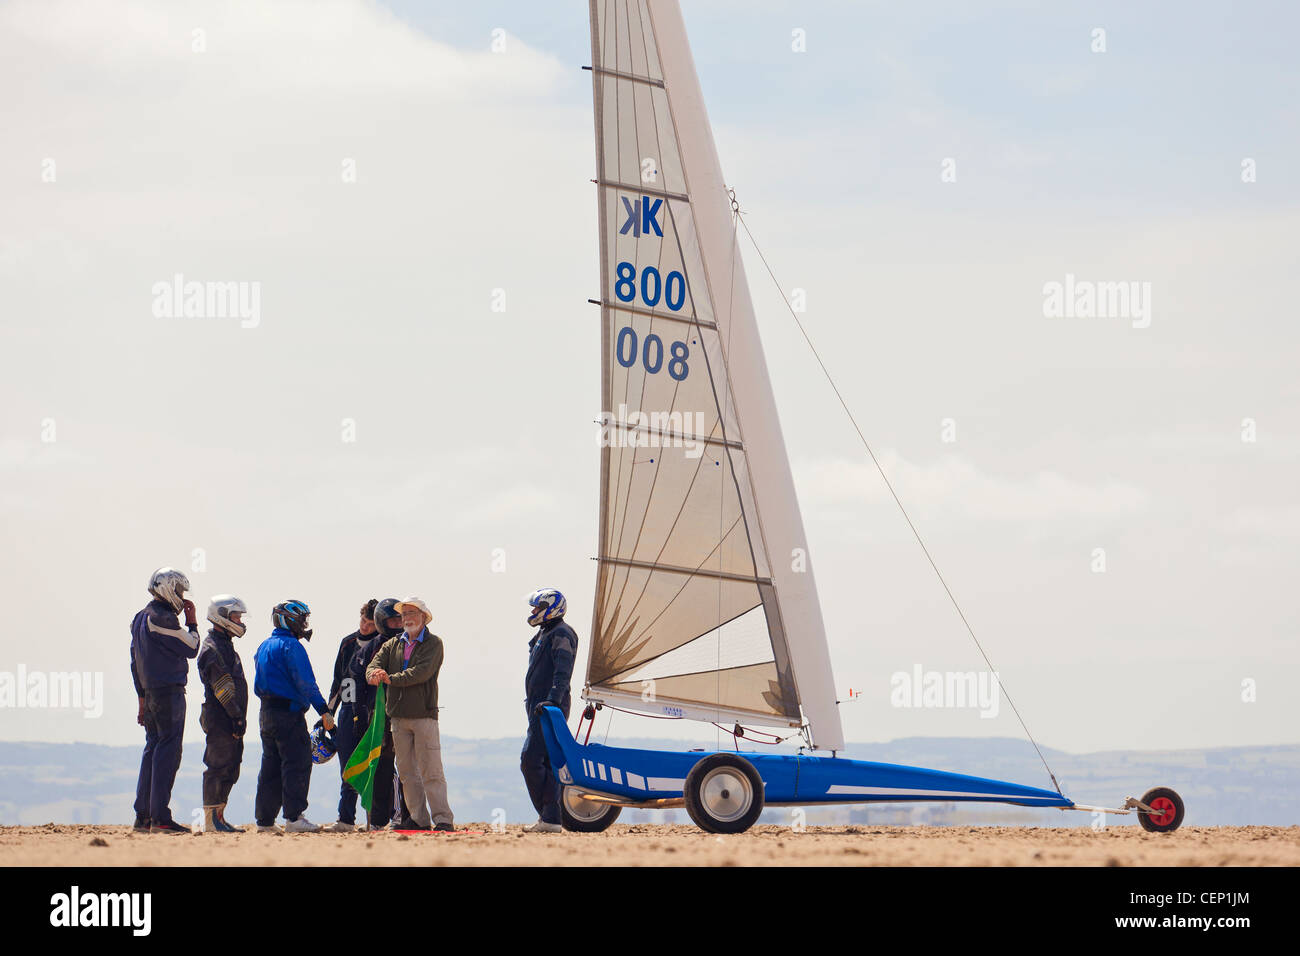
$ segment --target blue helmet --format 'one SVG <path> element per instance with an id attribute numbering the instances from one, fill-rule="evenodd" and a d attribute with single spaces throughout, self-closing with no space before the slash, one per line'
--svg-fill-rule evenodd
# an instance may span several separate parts
<path id="1" fill-rule="evenodd" d="M 528 604 L 535 609 L 528 619 L 528 625 L 533 626 L 538 626 L 546 622 L 562 618 L 567 610 L 566 600 L 561 592 L 553 588 L 542 588 L 531 593 L 527 598 Z"/>
<path id="2" fill-rule="evenodd" d="M 312 759 L 314 764 L 323 764 L 331 760 L 337 751 L 337 746 L 333 734 L 325 729 L 322 723 L 318 723 L 310 734 Z"/>
<path id="3" fill-rule="evenodd" d="M 313 632 L 307 627 L 311 610 L 304 602 L 292 599 L 275 606 L 273 610 L 273 623 L 275 627 L 287 629 L 298 638 L 310 640 Z"/>

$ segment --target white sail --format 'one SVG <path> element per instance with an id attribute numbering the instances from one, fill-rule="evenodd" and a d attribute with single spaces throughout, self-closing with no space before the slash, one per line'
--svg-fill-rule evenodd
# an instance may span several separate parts
<path id="1" fill-rule="evenodd" d="M 599 571 L 585 697 L 701 719 L 734 719 L 774 726 L 806 726 L 817 748 L 839 750 L 843 741 L 822 618 L 795 492 L 739 251 L 733 217 L 676 0 L 591 0 L 602 288 L 602 447 Z"/>

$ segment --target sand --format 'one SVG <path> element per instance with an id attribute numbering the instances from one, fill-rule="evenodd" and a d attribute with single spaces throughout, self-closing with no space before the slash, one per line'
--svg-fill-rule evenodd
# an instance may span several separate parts
<path id="1" fill-rule="evenodd" d="M 33 827 L 0 827 L 0 865 L 53 866 L 524 866 L 543 865 L 734 866 L 1295 866 L 1300 865 L 1300 827 L 1185 827 L 1170 834 L 1151 834 L 1131 825 L 1095 831 L 1088 828 L 813 826 L 800 833 L 782 826 L 759 826 L 742 835 L 713 836 L 688 825 L 616 824 L 602 834 L 525 834 L 519 825 L 495 831 L 488 824 L 468 824 L 456 835 L 376 833 L 267 835 L 254 833 L 171 836 L 134 834 L 130 827 L 50 824 Z"/>

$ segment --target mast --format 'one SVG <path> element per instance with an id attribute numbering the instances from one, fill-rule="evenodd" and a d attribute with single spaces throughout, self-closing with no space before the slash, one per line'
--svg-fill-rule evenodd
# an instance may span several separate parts
<path id="1" fill-rule="evenodd" d="M 607 421 L 601 471 L 600 563 L 585 697 L 698 719 L 733 719 L 787 726 L 804 725 L 816 748 L 842 750 L 843 742 L 826 639 L 801 517 L 735 234 L 735 223 L 676 0 L 592 0 L 591 7 L 602 286 L 602 406 Z M 636 410 L 630 419 L 613 415 L 615 408 Z"/>

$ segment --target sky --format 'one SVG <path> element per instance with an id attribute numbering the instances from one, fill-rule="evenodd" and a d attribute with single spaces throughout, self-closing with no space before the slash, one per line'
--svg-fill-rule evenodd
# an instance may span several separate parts
<path id="1" fill-rule="evenodd" d="M 585 301 L 599 292 L 586 3 L 9 1 L 0 10 L 0 386 L 0 592 L 11 624 L 0 638 L 0 671 L 102 673 L 103 711 L 0 707 L 0 739 L 139 743 L 128 664 L 129 626 L 153 568 L 170 564 L 189 573 L 202 612 L 210 595 L 233 591 L 251 607 L 240 649 L 248 672 L 274 603 L 293 597 L 313 607 L 312 663 L 322 677 L 367 597 L 424 597 L 447 649 L 439 688 L 444 735 L 522 738 L 527 592 L 548 585 L 566 592 L 584 666 L 595 577 L 600 364 L 598 315 Z M 1012 712 L 894 706 L 893 674 L 986 668 L 782 302 L 802 289 L 802 321 L 1036 740 L 1070 752 L 1295 743 L 1300 515 L 1300 386 L 1296 380 L 1300 210 L 1295 9 L 1285 4 L 682 2 L 723 170 L 781 287 L 742 246 L 817 577 L 833 663 L 849 742 L 916 736 L 1021 736 Z M 256 319 L 159 316 L 159 295 L 176 277 L 260 284 Z M 1148 296 L 1145 316 L 1047 315 L 1045 286 L 1076 281 L 1136 283 Z M 713 740 L 713 728 L 603 714 L 601 733 Z M 198 741 L 199 683 L 191 676 L 189 741 Z"/>

